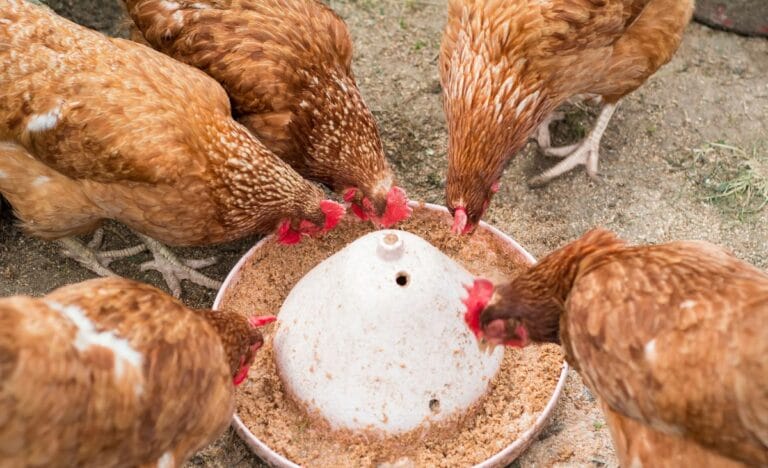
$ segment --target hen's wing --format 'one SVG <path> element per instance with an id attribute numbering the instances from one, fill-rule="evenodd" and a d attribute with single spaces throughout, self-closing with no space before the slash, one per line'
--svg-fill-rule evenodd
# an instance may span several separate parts
<path id="1" fill-rule="evenodd" d="M 23 298 L 6 299 L 2 302 L 0 347 L 11 341 L 16 351 L 13 361 L 13 373 L 1 382 L 0 455 L 23 466 L 33 461 L 41 465 L 74 466 L 86 463 L 96 466 L 136 465 L 159 460 L 166 453 L 179 462 L 226 428 L 233 406 L 231 378 L 222 347 L 214 331 L 184 306 L 150 286 L 116 278 L 107 280 L 93 280 L 59 289 L 42 300 Z"/>
<path id="2" fill-rule="evenodd" d="M 718 247 L 702 242 L 678 242 L 661 246 L 629 249 L 598 260 L 579 274 L 567 303 L 565 345 L 589 386 L 614 410 L 664 433 L 682 435 L 727 456 L 749 462 L 768 463 L 768 362 L 765 358 L 768 348 L 768 275 L 733 257 Z"/>
<path id="3" fill-rule="evenodd" d="M 662 462 L 666 466 L 706 468 L 745 468 L 747 465 L 725 457 L 700 445 L 693 440 L 684 436 L 667 434 L 657 431 L 641 422 L 625 416 L 611 409 L 605 402 L 601 401 L 601 408 L 605 416 L 620 466 L 626 467 L 639 466 L 655 466 Z"/>
<path id="4" fill-rule="evenodd" d="M 43 8 L 23 2 L 12 2 L 0 12 L 0 36 L 0 139 L 15 140 L 23 145 L 37 158 L 68 177 L 102 182 L 127 181 L 154 183 L 176 179 L 206 170 L 205 150 L 189 146 L 204 140 L 189 137 L 191 129 L 204 132 L 229 116 L 228 97 L 216 82 L 199 71 L 175 61 L 146 47 L 125 40 L 111 39 L 70 22 Z"/>
<path id="5" fill-rule="evenodd" d="M 622 33 L 631 14 L 631 6 L 627 0 L 557 0 L 546 2 L 535 0 L 525 0 L 510 2 L 503 0 L 482 1 L 478 0 L 450 0 L 448 18 L 441 48 L 441 70 L 444 76 L 449 72 L 449 65 L 457 48 L 465 47 L 484 52 L 494 62 L 506 61 L 511 65 L 522 59 L 548 60 L 557 57 L 561 59 L 580 55 L 594 49 L 597 53 L 608 54 L 604 48 L 610 46 Z"/>
<path id="6" fill-rule="evenodd" d="M 224 430 L 229 423 L 234 406 L 230 369 L 219 337 L 203 318 L 187 308 L 180 302 L 149 285 L 119 278 L 111 278 L 84 282 L 58 290 L 48 296 L 49 299 L 82 307 L 94 322 L 130 339 L 132 346 L 143 354 L 144 396 L 134 429 L 139 436 L 138 447 L 148 447 L 160 455 L 171 449 L 179 463 L 209 442 Z"/>
<path id="7" fill-rule="evenodd" d="M 4 466 L 53 465 L 62 466 L 66 465 L 75 466 L 82 462 L 78 454 L 81 449 L 87 453 L 91 445 L 79 446 L 88 429 L 87 414 L 104 403 L 104 399 L 94 400 L 94 388 L 104 384 L 111 364 L 102 350 L 93 349 L 82 353 L 75 348 L 76 328 L 63 315 L 41 301 L 28 298 L 11 298 L 0 301 L 0 349 L 3 355 L 2 378 L 0 386 L 0 460 Z M 124 387 L 114 386 L 108 394 L 116 411 L 113 417 L 105 413 L 102 421 L 93 421 L 96 429 L 100 423 L 104 427 L 138 409 L 138 399 L 133 392 L 120 391 Z M 138 375 L 134 372 L 123 377 L 134 382 Z"/>
<path id="8" fill-rule="evenodd" d="M 351 76 L 352 44 L 346 25 L 330 8 L 317 1 L 273 0 L 216 0 L 167 2 L 158 0 L 125 0 L 129 12 L 146 40 L 159 50 L 181 61 L 203 70 L 224 86 L 232 101 L 235 115 L 278 154 L 287 154 L 293 138 L 287 128 L 303 95 L 317 76 L 336 70 L 343 76 Z"/>
<path id="9" fill-rule="evenodd" d="M 451 63 L 463 60 L 461 50 L 474 50 L 476 55 L 484 56 L 488 62 L 484 67 L 497 66 L 503 71 L 521 76 L 532 86 L 539 82 L 552 93 L 567 97 L 575 94 L 590 93 L 619 97 L 635 89 L 649 76 L 670 59 L 679 44 L 683 28 L 690 18 L 693 2 L 689 0 L 556 0 L 545 2 L 535 0 L 507 1 L 450 0 L 448 20 L 441 49 L 441 75 L 444 81 L 453 73 Z"/>

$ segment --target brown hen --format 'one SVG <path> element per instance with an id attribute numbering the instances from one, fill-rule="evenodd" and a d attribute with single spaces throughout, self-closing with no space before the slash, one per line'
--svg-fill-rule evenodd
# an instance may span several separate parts
<path id="1" fill-rule="evenodd" d="M 46 239 L 59 239 L 76 259 L 100 275 L 114 274 L 106 267 L 112 259 L 142 251 L 142 246 L 119 252 L 95 253 L 70 237 L 94 231 L 103 219 L 119 220 L 138 232 L 156 258 L 141 267 L 159 269 L 177 297 L 180 293 L 180 279 L 188 279 L 211 288 L 219 284 L 193 269 L 213 263 L 209 260 L 181 261 L 157 241 L 179 246 L 215 244 L 277 229 L 282 242 L 297 242 L 303 233 L 317 233 L 334 226 L 343 213 L 343 206 L 324 199 L 322 189 L 307 182 L 231 118 L 229 101 L 223 89 L 210 77 L 153 50 L 129 41 L 109 38 L 59 17 L 46 8 L 14 0 L 0 6 L 0 194 L 6 197 L 30 234 Z M 98 234 L 93 244 L 101 243 Z"/>
<path id="2" fill-rule="evenodd" d="M 620 99 L 640 86 L 660 67 L 669 61 L 679 45 L 683 31 L 692 16 L 693 0 L 450 0 L 447 24 L 441 47 L 440 68 L 449 133 L 446 203 L 455 216 L 454 232 L 470 232 L 486 211 L 507 162 L 539 128 L 538 139 L 546 154 L 566 159 L 532 181 L 534 185 L 543 183 L 583 163 L 590 175 L 596 176 L 600 139 Z M 584 95 L 601 98 L 605 104 L 593 130 L 582 143 L 561 148 L 549 148 L 548 124 L 559 115 L 554 111 L 567 100 Z"/>
<path id="3" fill-rule="evenodd" d="M 705 242 L 687 241 L 648 246 L 628 246 L 609 231 L 596 229 L 551 254 L 510 282 L 497 288 L 485 310 L 479 292 L 488 297 L 487 282 L 480 280 L 473 289 L 475 300 L 468 300 L 468 324 L 479 337 L 493 344 L 524 346 L 530 343 L 561 343 L 569 363 L 577 370 L 603 406 L 622 466 L 765 466 L 768 462 L 768 317 L 768 274 Z"/>
<path id="4" fill-rule="evenodd" d="M 49 466 L 157 466 L 164 467 L 181 466 L 185 460 L 219 435 L 230 423 L 234 408 L 234 386 L 244 380 L 255 353 L 264 341 L 256 326 L 270 320 L 262 317 L 250 320 L 234 312 L 193 311 L 155 287 L 120 278 L 90 280 L 58 289 L 39 299 L 22 296 L 0 299 L 0 467 Z"/>
<path id="5" fill-rule="evenodd" d="M 345 23 L 329 7 L 315 0 L 123 0 L 138 29 L 132 36 L 138 40 L 145 40 L 160 51 L 206 72 L 223 85 L 232 100 L 234 115 L 268 147 L 305 177 L 321 182 L 342 193 L 356 215 L 388 227 L 410 215 L 404 190 L 394 185 L 394 178 L 385 158 L 377 127 L 352 75 L 352 43 Z"/>

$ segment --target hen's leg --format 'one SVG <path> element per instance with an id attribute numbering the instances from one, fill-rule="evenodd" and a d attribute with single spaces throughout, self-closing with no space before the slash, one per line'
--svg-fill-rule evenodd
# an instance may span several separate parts
<path id="1" fill-rule="evenodd" d="M 539 125 L 535 133 L 534 137 L 542 151 L 551 147 L 551 137 L 549 127 L 552 122 L 562 120 L 566 115 L 562 112 L 555 111 L 549 114 Z"/>
<path id="2" fill-rule="evenodd" d="M 600 141 L 616 108 L 617 104 L 605 104 L 601 111 L 596 123 L 589 135 L 582 142 L 572 145 L 543 150 L 547 156 L 566 158 L 564 160 L 535 178 L 531 179 L 530 184 L 534 186 L 545 184 L 554 178 L 561 175 L 579 165 L 585 165 L 588 174 L 591 178 L 596 179 L 598 165 Z"/>
<path id="3" fill-rule="evenodd" d="M 100 250 L 103 238 L 103 229 L 99 228 L 95 232 L 92 239 L 87 245 L 83 245 L 80 241 L 73 237 L 59 239 L 58 243 L 64 247 L 62 254 L 77 261 L 90 270 L 101 276 L 119 276 L 112 271 L 108 267 L 111 262 L 117 259 L 132 256 L 146 250 L 146 245 L 139 245 L 119 250 L 105 251 Z"/>
<path id="4" fill-rule="evenodd" d="M 187 280 L 199 285 L 212 289 L 218 289 L 222 283 L 206 276 L 195 270 L 215 264 L 218 260 L 214 257 L 203 259 L 180 259 L 165 246 L 152 238 L 142 234 L 136 233 L 153 254 L 154 259 L 144 263 L 140 266 L 141 271 L 155 270 L 161 273 L 174 297 L 179 298 L 181 294 L 181 280 Z"/>

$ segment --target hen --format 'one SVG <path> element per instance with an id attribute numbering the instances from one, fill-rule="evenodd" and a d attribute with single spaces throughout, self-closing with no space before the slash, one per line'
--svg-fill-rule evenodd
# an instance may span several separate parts
<path id="1" fill-rule="evenodd" d="M 583 163 L 592 177 L 596 175 L 600 139 L 620 99 L 637 88 L 660 67 L 669 61 L 679 45 L 683 31 L 692 16 L 693 0 L 450 0 L 447 25 L 441 45 L 440 68 L 449 133 L 448 152 L 449 164 L 446 188 L 446 202 L 455 217 L 454 232 L 468 232 L 479 221 L 489 204 L 507 162 L 539 128 L 538 139 L 546 154 L 565 159 L 532 181 L 534 185 L 543 183 Z M 559 115 L 555 111 L 562 103 L 580 96 L 600 97 L 605 104 L 592 131 L 582 143 L 560 148 L 549 148 L 548 124 Z"/>
<path id="2" fill-rule="evenodd" d="M 181 466 L 188 457 L 218 436 L 230 423 L 234 408 L 234 387 L 245 379 L 255 353 L 262 344 L 262 337 L 256 327 L 271 321 L 272 317 L 245 318 L 234 312 L 194 311 L 154 287 L 121 278 L 104 278 L 63 287 L 39 299 L 22 296 L 0 299 L 0 466 L 107 466 Z"/>
<path id="3" fill-rule="evenodd" d="M 155 239 L 178 247 L 221 243 L 277 228 L 282 242 L 297 242 L 303 233 L 312 234 L 332 228 L 344 212 L 343 206 L 325 199 L 322 190 L 306 181 L 231 118 L 229 101 L 223 89 L 208 76 L 151 49 L 126 40 L 111 39 L 61 18 L 46 8 L 15 0 L 4 1 L 0 10 L 0 194 L 6 197 L 30 234 L 46 239 L 59 239 L 73 257 L 100 275 L 113 275 L 107 267 L 111 259 L 140 252 L 143 246 L 116 252 L 95 253 L 71 237 L 93 231 L 104 219 L 117 219 L 136 231 L 156 258 L 141 267 L 158 269 L 178 297 L 182 278 L 213 288 L 219 284 L 193 269 L 213 263 L 209 260 L 181 261 Z M 92 244 L 101 243 L 99 234 Z"/>
<path id="4" fill-rule="evenodd" d="M 471 290 L 466 319 L 471 329 L 486 342 L 516 346 L 546 342 L 562 344 L 568 362 L 577 370 L 603 406 L 622 466 L 735 466 L 768 464 L 768 309 L 768 275 L 714 245 L 694 240 L 649 246 L 628 246 L 609 231 L 596 229 L 542 259 L 538 264 L 492 293 L 488 281 L 478 280 Z"/>
<path id="5" fill-rule="evenodd" d="M 328 7 L 315 0 L 123 0 L 138 29 L 132 36 L 138 40 L 145 40 L 160 51 L 206 72 L 224 86 L 232 101 L 234 115 L 268 147 L 305 177 L 321 182 L 342 193 L 356 215 L 363 219 L 370 218 L 387 228 L 410 215 L 405 192 L 394 184 L 394 178 L 385 158 L 378 130 L 371 112 L 365 104 L 352 74 L 352 44 L 345 22 Z"/>

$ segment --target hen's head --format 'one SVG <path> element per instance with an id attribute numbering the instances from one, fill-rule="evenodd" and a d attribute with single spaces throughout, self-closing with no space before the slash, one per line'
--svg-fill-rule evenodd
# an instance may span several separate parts
<path id="1" fill-rule="evenodd" d="M 306 218 L 290 219 L 283 220 L 279 225 L 276 233 L 278 242 L 285 245 L 289 245 L 299 243 L 304 236 L 316 237 L 325 233 L 336 227 L 344 215 L 346 211 L 345 207 L 341 204 L 331 200 L 323 200 L 319 202 L 319 208 L 314 212 L 308 214 Z"/>
<path id="2" fill-rule="evenodd" d="M 547 102 L 544 84 L 536 78 L 525 80 L 528 64 L 526 60 L 517 60 L 509 64 L 509 35 L 500 28 L 487 30 L 488 35 L 471 35 L 458 41 L 460 27 L 469 27 L 473 20 L 465 23 L 454 18 L 445 33 L 441 58 L 441 79 L 444 108 L 448 130 L 448 171 L 446 181 L 446 204 L 455 218 L 454 232 L 467 233 L 472 231 L 484 214 L 498 188 L 498 183 L 508 162 L 526 143 L 541 116 L 546 114 L 546 109 L 541 109 L 542 103 Z M 462 16 L 461 8 L 450 13 L 464 18 L 481 17 L 486 14 L 484 2 L 476 2 L 473 6 L 457 3 L 469 7 L 469 16 Z"/>
<path id="3" fill-rule="evenodd" d="M 506 346 L 525 347 L 529 342 L 527 330 L 520 319 L 512 314 L 506 319 L 497 318 L 494 314 L 494 306 L 500 301 L 500 295 L 496 292 L 492 283 L 485 279 L 477 278 L 471 286 L 465 286 L 469 295 L 464 301 L 466 308 L 464 319 L 467 325 L 481 343 L 487 343 L 493 346 L 502 344 Z"/>
<path id="4" fill-rule="evenodd" d="M 248 335 L 247 348 L 242 349 L 237 370 L 233 376 L 233 384 L 236 386 L 240 384 L 246 379 L 256 353 L 263 344 L 263 338 L 258 328 L 259 328 L 277 320 L 275 316 L 252 316 L 248 321 L 250 328 Z"/>
<path id="5" fill-rule="evenodd" d="M 224 348 L 228 361 L 234 385 L 240 385 L 247 377 L 249 369 L 259 348 L 263 345 L 263 337 L 258 328 L 275 321 L 277 317 L 267 316 L 246 318 L 240 314 L 232 311 L 220 311 L 206 310 L 201 312 L 208 322 L 217 332 Z"/>
<path id="6" fill-rule="evenodd" d="M 322 182 L 336 191 L 341 193 L 355 215 L 364 220 L 370 220 L 379 226 L 390 227 L 408 217 L 411 211 L 407 204 L 408 200 L 404 190 L 394 185 L 394 177 L 386 159 L 378 128 L 373 115 L 363 99 L 350 70 L 329 67 L 327 71 L 308 81 L 306 90 L 296 108 L 296 117 L 292 122 L 299 139 L 305 138 L 308 163 L 308 177 Z"/>
<path id="7" fill-rule="evenodd" d="M 498 180 L 490 183 L 483 178 L 467 177 L 463 175 L 451 175 L 450 169 L 446 189 L 446 196 L 447 206 L 454 219 L 451 231 L 457 235 L 473 233 L 488 207 L 493 196 L 500 189 Z"/>
<path id="8" fill-rule="evenodd" d="M 375 192 L 364 193 L 360 190 L 356 188 L 349 188 L 344 193 L 344 200 L 349 203 L 351 211 L 360 219 L 365 221 L 370 220 L 376 225 L 384 228 L 388 228 L 408 218 L 411 214 L 412 210 L 408 203 L 408 199 L 405 190 L 397 186 L 391 186 L 388 191 L 383 190 Z"/>
<path id="9" fill-rule="evenodd" d="M 464 301 L 466 307 L 465 322 L 478 339 L 493 346 L 500 345 L 518 347 L 525 347 L 531 342 L 550 342 L 559 343 L 559 326 L 560 308 L 556 302 L 542 294 L 536 286 L 527 287 L 525 282 L 515 282 L 494 287 L 487 279 L 476 279 L 471 287 L 466 286 L 469 296 Z"/>

